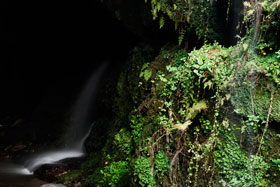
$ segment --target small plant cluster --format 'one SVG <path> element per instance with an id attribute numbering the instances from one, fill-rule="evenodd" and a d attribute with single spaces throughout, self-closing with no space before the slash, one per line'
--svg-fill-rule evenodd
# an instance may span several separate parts
<path id="1" fill-rule="evenodd" d="M 190 180 L 184 181 L 186 185 L 193 181 L 197 184 L 201 177 L 199 174 L 202 168 L 207 168 L 214 164 L 212 161 L 201 167 L 201 163 L 208 159 L 208 153 L 212 150 L 215 143 L 215 135 L 216 131 L 213 128 L 213 120 L 208 118 L 200 113 L 208 109 L 209 101 L 202 99 L 207 97 L 211 100 L 211 96 L 216 97 L 215 89 L 217 86 L 221 87 L 231 71 L 224 71 L 229 64 L 227 60 L 233 48 L 226 49 L 216 43 L 213 45 L 205 45 L 199 50 L 195 50 L 189 54 L 182 50 L 177 51 L 173 54 L 163 50 L 160 57 L 153 63 L 144 63 L 139 74 L 140 83 L 138 87 L 143 90 L 147 90 L 150 92 L 139 106 L 130 114 L 130 126 L 132 130 L 132 137 L 135 144 L 135 153 L 138 158 L 134 163 L 134 171 L 135 181 L 144 186 L 153 186 L 157 184 L 167 185 L 167 183 L 171 184 L 183 182 L 179 178 L 186 170 Z M 208 141 L 203 142 L 198 139 L 202 138 L 201 132 L 206 132 L 206 137 L 210 137 Z M 186 162 L 185 169 L 178 169 L 180 161 Z M 190 127 L 194 122 L 196 127 L 191 129 Z M 189 157 L 192 158 L 190 162 L 184 159 Z M 214 92 L 210 95 L 205 92 Z M 202 172 L 207 176 L 209 173 Z M 202 143 L 206 145 L 204 149 Z M 185 157 L 180 156 L 183 153 Z M 168 181 L 163 184 L 162 181 Z M 198 124 L 196 120 L 200 121 Z"/>
<path id="2" fill-rule="evenodd" d="M 244 22 L 246 23 L 248 32 L 254 35 L 256 42 L 258 42 L 258 48 L 261 55 L 265 55 L 270 53 L 275 52 L 280 49 L 279 42 L 279 29 L 280 21 L 279 17 L 280 9 L 280 0 L 261 0 L 259 1 L 244 1 Z"/>
<path id="3" fill-rule="evenodd" d="M 194 49 L 190 52 L 176 47 L 166 47 L 161 50 L 158 56 L 154 58 L 152 49 L 144 45 L 133 49 L 126 65 L 119 78 L 116 89 L 117 95 L 112 106 L 115 118 L 110 127 L 110 135 L 103 149 L 90 160 L 86 168 L 91 174 L 88 181 L 90 185 L 110 186 L 179 186 L 271 186 L 280 184 L 280 151 L 279 147 L 280 137 L 268 126 L 272 123 L 278 125 L 280 121 L 280 75 L 279 26 L 279 0 L 261 0 L 256 2 L 250 1 L 244 1 L 244 22 L 248 27 L 247 35 L 235 46 L 226 48 L 215 42 L 211 44 L 204 44 L 200 49 Z M 184 39 L 194 28 L 196 35 L 200 38 L 207 38 L 210 32 L 213 7 L 216 1 L 190 0 L 150 0 L 154 19 L 159 18 L 160 28 L 164 26 L 166 17 L 175 22 L 175 28 L 179 33 L 179 45 Z"/>
<path id="4" fill-rule="evenodd" d="M 134 175 L 136 176 L 135 181 L 136 183 L 138 179 L 141 186 L 145 186 L 152 187 L 156 186 L 156 182 L 154 177 L 153 176 L 151 172 L 151 163 L 149 157 L 142 157 L 138 159 L 137 159 L 134 166 Z"/>
<path id="5" fill-rule="evenodd" d="M 277 169 L 280 171 L 280 159 L 275 159 L 271 158 L 271 160 Z"/>
<path id="6" fill-rule="evenodd" d="M 165 23 L 165 17 L 167 17 L 174 22 L 175 30 L 178 30 L 179 35 L 178 40 L 180 46 L 185 36 L 189 34 L 192 29 L 194 30 L 199 39 L 202 38 L 206 39 L 207 38 L 211 38 L 210 35 L 213 35 L 214 30 L 212 25 L 214 17 L 214 5 L 216 2 L 208 0 L 177 0 L 173 1 L 169 0 L 151 0 L 151 10 L 153 17 L 153 19 L 157 19 L 159 16 L 159 27 L 162 28 Z M 147 0 L 144 1 L 147 2 Z"/>
<path id="7" fill-rule="evenodd" d="M 115 186 L 119 186 L 122 184 L 126 184 L 127 180 L 126 178 L 128 173 L 129 173 L 128 162 L 126 161 L 119 161 L 117 162 L 113 162 L 108 165 L 104 167 L 104 170 L 100 170 L 101 174 L 103 174 L 103 179 L 101 182 L 104 186 L 104 184 L 115 187 Z"/>
<path id="8" fill-rule="evenodd" d="M 261 157 L 252 155 L 248 156 L 244 150 L 240 146 L 236 138 L 230 131 L 226 131 L 224 140 L 219 139 L 217 143 L 218 150 L 214 152 L 214 159 L 216 164 L 219 169 L 220 178 L 221 178 L 219 182 L 224 186 L 233 186 L 231 187 L 238 186 L 268 186 L 268 182 L 267 178 L 268 172 L 266 171 L 270 168 L 269 164 L 264 161 Z"/>
<path id="9" fill-rule="evenodd" d="M 279 80 L 280 74 L 280 49 L 279 51 L 267 55 L 258 59 L 259 66 L 262 67 L 262 70 L 265 75 L 266 76 L 273 80 L 277 85 L 280 85 L 280 78 Z"/>
<path id="10" fill-rule="evenodd" d="M 120 76 L 118 91 L 119 95 L 117 104 L 124 102 L 131 102 L 116 107 L 125 107 L 130 111 L 120 110 L 128 114 L 126 125 L 123 115 L 117 115 L 124 125 L 112 137 L 112 149 L 104 149 L 104 156 L 113 150 L 115 156 L 109 159 L 104 159 L 104 165 L 99 170 L 100 179 L 99 185 L 119 186 L 130 183 L 142 186 L 168 186 L 173 185 L 196 186 L 202 185 L 207 186 L 270 186 L 273 177 L 278 175 L 278 161 L 276 156 L 271 157 L 265 153 L 270 151 L 268 144 L 268 134 L 264 133 L 264 138 L 260 138 L 264 130 L 263 125 L 273 120 L 278 120 L 279 108 L 277 84 L 271 76 L 265 74 L 264 70 L 272 64 L 268 62 L 266 64 L 261 57 L 256 63 L 245 62 L 242 67 L 242 62 L 235 63 L 238 51 L 235 47 L 225 48 L 217 43 L 204 45 L 200 48 L 189 53 L 183 50 L 173 49 L 163 49 L 154 61 L 143 60 L 140 56 L 131 60 L 141 59 L 139 63 L 130 66 L 134 71 L 127 71 Z M 269 116 L 267 112 L 271 104 L 271 94 L 268 90 L 274 90 L 274 100 Z M 252 82 L 252 75 L 257 75 L 256 82 Z M 252 66 L 257 67 L 251 74 Z M 136 54 L 144 54 L 137 49 Z M 279 138 L 272 141 L 280 141 Z"/>

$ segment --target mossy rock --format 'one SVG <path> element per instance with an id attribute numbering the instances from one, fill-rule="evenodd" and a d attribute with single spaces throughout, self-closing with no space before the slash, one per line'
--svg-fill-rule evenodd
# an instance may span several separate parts
<path id="1" fill-rule="evenodd" d="M 71 183 L 71 182 L 79 180 L 81 178 L 81 174 L 82 175 L 80 170 L 74 170 L 70 171 L 60 176 L 59 177 L 59 181 L 64 183 L 65 184 Z"/>
<path id="2" fill-rule="evenodd" d="M 235 108 L 235 111 L 239 114 L 247 116 L 252 115 L 254 110 L 256 115 L 258 115 L 262 120 L 266 120 L 268 113 L 271 101 L 271 95 L 272 91 L 270 90 L 273 90 L 273 97 L 272 108 L 270 118 L 270 120 L 273 120 L 277 122 L 280 122 L 280 93 L 277 89 L 269 88 L 265 85 L 268 85 L 268 80 L 264 81 L 262 81 L 262 83 L 254 88 L 246 86 L 246 85 L 236 88 L 235 89 L 231 98 L 231 101 Z M 253 92 L 253 98 L 250 97 Z M 273 85 L 273 82 L 269 83 Z"/>
<path id="3" fill-rule="evenodd" d="M 255 100 L 255 109 L 256 113 L 263 116 L 268 114 L 268 109 L 270 105 L 270 101 L 271 93 L 270 93 L 267 91 L 263 91 L 259 89 L 256 91 Z M 278 91 L 276 94 L 275 92 L 274 98 L 272 104 L 272 109 L 270 118 L 276 121 L 276 122 L 280 122 L 280 94 Z"/>

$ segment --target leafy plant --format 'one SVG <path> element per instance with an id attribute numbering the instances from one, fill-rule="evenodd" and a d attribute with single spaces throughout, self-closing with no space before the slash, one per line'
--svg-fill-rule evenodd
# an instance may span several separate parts
<path id="1" fill-rule="evenodd" d="M 136 175 L 135 181 L 138 181 L 141 186 L 145 186 L 152 187 L 156 186 L 155 178 L 153 176 L 151 172 L 151 165 L 149 157 L 142 157 L 138 159 L 135 162 L 134 166 L 134 170 L 133 170 L 135 177 Z"/>
<path id="2" fill-rule="evenodd" d="M 270 54 L 264 57 L 262 57 L 258 58 L 258 62 L 260 67 L 262 67 L 259 71 L 263 73 L 268 77 L 272 79 L 273 81 L 279 85 L 280 85 L 280 58 L 277 56 L 280 56 L 280 53 L 275 52 L 274 54 Z"/>
<path id="3" fill-rule="evenodd" d="M 280 20 L 278 15 L 280 11 L 280 0 L 261 0 L 259 1 L 244 1 L 244 20 L 247 24 L 247 35 L 250 35 L 256 39 L 258 44 L 258 47 L 262 55 L 266 55 L 266 52 L 277 50 L 279 50 L 279 37 L 276 35 L 279 31 Z"/>
<path id="4" fill-rule="evenodd" d="M 280 172 L 280 159 L 275 159 L 271 158 L 271 160 L 273 163 L 278 169 Z"/>
<path id="5" fill-rule="evenodd" d="M 169 167 L 169 159 L 165 154 L 163 151 L 160 151 L 157 155 L 156 153 L 154 164 L 155 164 L 156 172 L 156 176 L 157 174 L 159 178 L 162 178 L 167 171 L 168 171 Z"/>
<path id="6" fill-rule="evenodd" d="M 144 118 L 140 115 L 132 115 L 132 119 L 129 121 L 131 122 L 130 125 L 132 129 L 132 136 L 135 143 L 137 143 L 139 138 L 140 137 L 143 130 L 144 120 Z"/>
<path id="7" fill-rule="evenodd" d="M 143 77 L 145 81 L 147 81 L 151 78 L 152 72 L 148 67 L 149 67 L 149 63 L 146 63 L 142 66 L 141 71 L 139 76 L 140 78 Z"/>
<path id="8" fill-rule="evenodd" d="M 248 186 L 246 187 L 253 186 L 267 186 L 268 182 L 266 178 L 268 169 L 270 165 L 264 161 L 261 157 L 256 157 L 253 155 L 247 157 L 246 152 L 241 149 L 237 142 L 235 137 L 226 133 L 224 142 L 218 139 L 218 150 L 214 154 L 214 158 L 215 162 L 220 169 L 220 173 L 223 177 L 219 182 L 224 186 Z"/>
<path id="9" fill-rule="evenodd" d="M 164 15 L 174 22 L 175 31 L 176 30 L 180 31 L 179 32 L 178 42 L 180 46 L 186 34 L 190 32 L 193 29 L 198 37 L 199 38 L 209 38 L 213 40 L 215 39 L 210 37 L 214 35 L 215 29 L 213 26 L 214 19 L 215 6 L 211 6 L 215 3 L 214 1 L 194 0 L 190 0 L 186 1 L 178 0 L 173 1 L 169 0 L 151 0 L 151 10 L 154 20 L 160 17 L 159 21 L 160 23 L 160 28 L 162 28 L 164 24 Z M 147 2 L 147 0 L 144 1 Z"/>
<path id="10" fill-rule="evenodd" d="M 129 155 L 132 149 L 132 145 L 131 136 L 130 132 L 127 129 L 123 128 L 119 131 L 119 133 L 115 135 L 115 137 L 114 144 L 123 152 L 128 155 Z"/>
<path id="11" fill-rule="evenodd" d="M 113 162 L 108 165 L 104 167 L 104 169 L 100 171 L 103 175 L 103 179 L 102 183 L 105 184 L 115 187 L 116 186 L 121 186 L 127 183 L 126 179 L 128 172 L 129 174 L 128 162 L 126 161 L 119 161 L 117 162 Z"/>
<path id="12" fill-rule="evenodd" d="M 272 146 L 267 143 L 268 135 L 264 136 L 263 146 L 257 154 L 254 149 L 260 142 L 259 138 L 263 131 L 263 122 L 279 122 L 280 90 L 276 81 L 279 77 L 278 72 L 278 53 L 273 53 L 253 59 L 256 55 L 250 56 L 253 51 L 249 43 L 241 43 L 237 46 L 226 48 L 216 43 L 203 45 L 200 49 L 195 49 L 189 53 L 178 48 L 162 49 L 158 57 L 153 60 L 146 60 L 140 56 L 146 56 L 137 50 L 129 62 L 134 62 L 128 68 L 121 76 L 118 91 L 122 99 L 118 104 L 129 103 L 129 107 L 124 108 L 125 104 L 118 106 L 124 109 L 119 111 L 123 115 L 117 115 L 118 119 L 125 116 L 124 125 L 111 137 L 113 141 L 113 149 L 107 147 L 102 158 L 112 150 L 118 150 L 110 160 L 102 168 L 102 181 L 99 185 L 119 185 L 129 181 L 129 177 L 134 179 L 134 185 L 149 186 L 161 185 L 166 186 L 209 186 L 267 186 L 274 182 L 270 175 L 278 176 L 278 160 L 269 160 Z M 271 89 L 274 93 L 274 97 L 272 110 L 269 120 L 267 110 L 270 105 Z M 96 181 L 92 180 L 91 185 Z"/>

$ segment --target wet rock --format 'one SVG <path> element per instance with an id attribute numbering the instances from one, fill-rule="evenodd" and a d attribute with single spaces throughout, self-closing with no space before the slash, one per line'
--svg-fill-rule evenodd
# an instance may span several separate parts
<path id="1" fill-rule="evenodd" d="M 17 119 L 12 125 L 11 127 L 18 127 L 22 125 L 24 121 L 23 119 Z"/>
<path id="2" fill-rule="evenodd" d="M 45 184 L 43 185 L 39 187 L 67 187 L 65 185 L 59 184 Z"/>
<path id="3" fill-rule="evenodd" d="M 10 151 L 15 152 L 20 151 L 26 148 L 27 146 L 22 144 L 18 144 L 14 146 L 13 147 Z"/>
<path id="4" fill-rule="evenodd" d="M 0 132 L 0 136 L 5 136 L 5 133 L 4 132 Z"/>
<path id="5" fill-rule="evenodd" d="M 75 187 L 82 187 L 82 186 L 81 182 L 77 182 L 79 183 L 75 183 L 74 186 Z"/>
<path id="6" fill-rule="evenodd" d="M 8 155 L 8 153 L 4 152 L 0 152 L 0 160 L 2 158 L 6 158 Z"/>
<path id="7" fill-rule="evenodd" d="M 62 173 L 64 170 L 64 169 L 61 165 L 57 164 L 50 164 L 52 165 L 47 164 L 46 165 L 42 165 L 41 167 L 34 171 L 34 174 L 39 177 L 42 181 L 43 180 L 51 182 L 55 182 L 56 181 L 56 177 L 58 173 Z"/>
<path id="8" fill-rule="evenodd" d="M 11 147 L 12 149 L 12 145 L 7 146 L 4 150 L 4 151 L 8 151 Z"/>

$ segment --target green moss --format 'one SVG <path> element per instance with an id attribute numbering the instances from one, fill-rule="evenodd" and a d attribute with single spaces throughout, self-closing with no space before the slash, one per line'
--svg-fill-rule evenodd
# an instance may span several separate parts
<path id="1" fill-rule="evenodd" d="M 248 157 L 246 151 L 242 150 L 236 138 L 228 132 L 223 132 L 225 133 L 225 137 L 224 141 L 218 140 L 218 150 L 214 152 L 214 159 L 216 164 L 219 169 L 220 177 L 221 178 L 219 182 L 223 186 L 233 186 L 231 187 L 238 186 L 268 186 L 268 181 L 266 177 L 268 174 L 269 164 L 264 161 L 262 157 L 255 157 L 252 155 Z"/>
<path id="2" fill-rule="evenodd" d="M 127 175 L 129 174 L 128 162 L 126 161 L 120 161 L 116 162 L 113 162 L 106 166 L 105 166 L 103 170 L 100 170 L 100 171 L 103 176 L 103 180 L 98 183 L 101 184 L 97 186 L 102 186 L 107 185 L 115 187 L 116 186 L 126 186 L 128 183 L 127 179 Z"/>
<path id="3" fill-rule="evenodd" d="M 270 105 L 270 100 L 271 94 L 268 90 L 264 91 L 260 89 L 259 89 L 257 90 L 256 91 L 255 100 L 254 105 L 255 103 L 255 109 L 257 114 L 261 116 L 267 116 L 268 113 L 268 109 Z M 274 120 L 280 123 L 280 93 L 276 93 L 275 92 L 274 97 L 272 104 L 271 120 Z"/>
<path id="4" fill-rule="evenodd" d="M 132 144 L 131 133 L 126 129 L 122 128 L 119 132 L 119 133 L 115 135 L 114 145 L 119 149 L 119 151 L 124 153 L 128 155 L 129 155 L 132 150 Z"/>
<path id="5" fill-rule="evenodd" d="M 262 80 L 264 81 L 259 81 L 257 85 L 253 87 L 244 85 L 244 86 L 235 89 L 232 96 L 231 100 L 234 106 L 237 113 L 245 115 L 245 116 L 252 115 L 252 113 L 256 113 L 263 121 L 265 121 L 267 116 L 271 101 L 271 97 L 272 91 L 268 87 L 271 83 L 271 82 L 267 80 Z M 272 111 L 270 116 L 270 120 L 274 120 L 278 122 L 280 122 L 280 93 L 277 89 L 273 88 L 272 88 L 274 92 L 273 93 Z"/>
<path id="6" fill-rule="evenodd" d="M 82 174 L 80 170 L 72 170 L 68 172 L 67 173 L 62 175 L 58 177 L 58 180 L 63 183 L 66 184 L 72 183 L 81 179 L 82 175 Z"/>
<path id="7" fill-rule="evenodd" d="M 113 107 L 115 115 L 113 121 L 108 126 L 108 135 L 105 145 L 88 162 L 85 167 L 88 175 L 88 183 L 92 185 L 109 185 L 113 186 L 132 185 L 147 186 L 168 186 L 172 185 L 195 186 L 221 185 L 228 186 L 265 186 L 277 182 L 270 173 L 279 177 L 269 155 L 273 155 L 273 160 L 278 159 L 276 152 L 277 138 L 267 138 L 267 133 L 260 153 L 255 156 L 260 140 L 263 130 L 262 122 L 266 120 L 267 112 L 270 105 L 271 92 L 273 89 L 274 97 L 273 106 L 269 123 L 279 122 L 280 93 L 274 78 L 263 71 L 267 64 L 256 62 L 250 58 L 246 64 L 235 63 L 239 57 L 240 50 L 236 47 L 225 48 L 217 43 L 212 44 L 206 44 L 199 49 L 195 49 L 189 53 L 176 47 L 166 47 L 160 51 L 159 55 L 153 59 L 148 54 L 148 48 L 135 48 L 132 52 L 127 65 L 121 74 L 117 86 L 117 95 L 114 101 Z"/>

